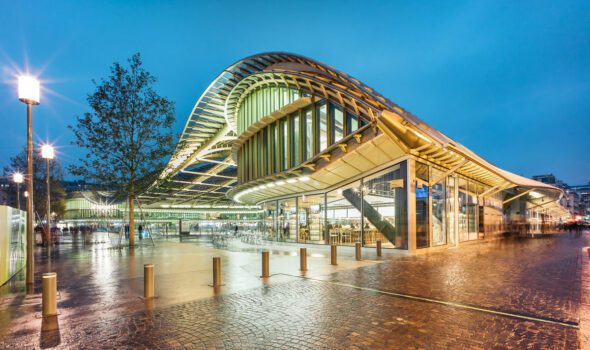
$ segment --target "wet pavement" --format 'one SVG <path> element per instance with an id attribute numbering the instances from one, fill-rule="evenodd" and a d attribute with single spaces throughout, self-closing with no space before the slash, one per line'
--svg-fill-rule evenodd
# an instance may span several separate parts
<path id="1" fill-rule="evenodd" d="M 156 247 L 145 246 L 136 248 L 134 253 L 101 245 L 84 246 L 65 245 L 53 250 L 51 259 L 43 258 L 45 252 L 38 248 L 37 281 L 44 271 L 58 272 L 59 314 L 56 320 L 41 320 L 40 313 L 40 283 L 34 294 L 25 294 L 21 281 L 0 287 L 0 348 L 243 348 L 360 348 L 364 349 L 385 348 L 511 348 L 572 349 L 589 347 L 590 311 L 590 270 L 589 235 L 578 237 L 560 235 L 553 238 L 502 240 L 464 246 L 436 253 L 408 257 L 389 250 L 382 259 L 376 259 L 374 249 L 363 249 L 363 261 L 355 262 L 353 249 L 339 247 L 339 266 L 330 266 L 328 247 L 308 245 L 308 273 L 299 272 L 298 245 L 255 246 L 234 242 L 224 249 L 193 243 L 158 242 Z M 144 263 L 155 263 L 156 298 L 150 302 L 142 299 Z M 212 256 L 222 256 L 222 288 L 210 288 Z M 271 278 L 260 279 L 262 250 L 271 250 Z"/>

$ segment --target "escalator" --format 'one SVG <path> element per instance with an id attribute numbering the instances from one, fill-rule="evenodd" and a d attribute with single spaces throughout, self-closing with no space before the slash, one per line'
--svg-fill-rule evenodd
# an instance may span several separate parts
<path id="1" fill-rule="evenodd" d="M 384 219 L 378 211 L 366 201 L 361 198 L 360 194 L 356 193 L 351 189 L 347 189 L 342 192 L 343 197 L 347 199 L 359 212 L 363 213 L 364 217 L 393 244 L 396 245 L 396 237 L 397 235 L 395 227 L 391 223 Z"/>

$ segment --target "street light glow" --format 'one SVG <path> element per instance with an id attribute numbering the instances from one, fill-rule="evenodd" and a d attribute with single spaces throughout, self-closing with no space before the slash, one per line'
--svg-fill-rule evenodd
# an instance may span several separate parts
<path id="1" fill-rule="evenodd" d="M 47 159 L 54 159 L 54 147 L 48 144 L 44 144 L 43 146 L 42 144 L 41 150 L 42 158 Z"/>
<path id="2" fill-rule="evenodd" d="M 18 184 L 23 183 L 24 179 L 23 174 L 18 172 L 13 174 L 13 181 Z"/>
<path id="3" fill-rule="evenodd" d="M 19 100 L 25 103 L 30 104 L 40 104 L 40 84 L 38 80 L 33 77 L 29 76 L 18 76 L 18 94 Z"/>

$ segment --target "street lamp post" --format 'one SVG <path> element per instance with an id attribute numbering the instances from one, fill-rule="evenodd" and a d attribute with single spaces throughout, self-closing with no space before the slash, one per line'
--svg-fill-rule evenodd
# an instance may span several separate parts
<path id="1" fill-rule="evenodd" d="M 26 179 L 27 183 L 27 215 L 26 236 L 27 240 L 26 275 L 26 284 L 30 286 L 34 285 L 34 265 L 33 246 L 34 242 L 33 229 L 33 154 L 32 131 L 32 106 L 40 103 L 40 85 L 39 81 L 32 77 L 28 76 L 20 76 L 18 79 L 18 94 L 19 100 L 27 105 L 27 175 Z"/>
<path id="2" fill-rule="evenodd" d="M 50 200 L 50 160 L 54 159 L 54 149 L 50 144 L 42 145 L 41 152 L 42 158 L 46 159 L 46 190 L 47 194 L 46 201 L 46 230 L 47 236 L 49 239 L 48 245 L 51 246 L 53 242 L 52 238 L 51 229 L 51 224 L 50 226 L 51 221 Z"/>
<path id="3" fill-rule="evenodd" d="M 23 181 L 23 175 L 19 172 L 13 174 L 13 180 L 16 184 L 17 190 L 17 207 L 20 211 L 21 210 L 20 199 L 20 185 Z"/>

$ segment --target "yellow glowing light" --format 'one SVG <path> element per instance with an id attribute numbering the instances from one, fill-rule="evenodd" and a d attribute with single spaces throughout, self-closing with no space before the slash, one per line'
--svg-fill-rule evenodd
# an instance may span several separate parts
<path id="1" fill-rule="evenodd" d="M 413 130 L 414 134 L 425 141 L 429 143 L 431 142 L 430 139 L 425 136 L 417 131 Z"/>

